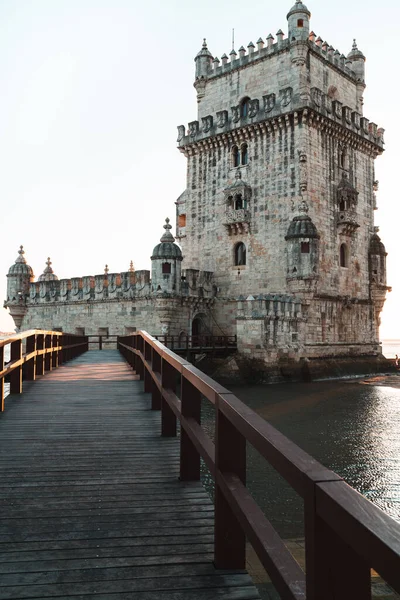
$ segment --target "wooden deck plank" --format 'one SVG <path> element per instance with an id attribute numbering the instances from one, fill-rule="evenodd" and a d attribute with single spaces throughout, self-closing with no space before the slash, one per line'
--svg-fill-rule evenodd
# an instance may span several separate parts
<path id="1" fill-rule="evenodd" d="M 150 410 L 150 399 L 142 390 L 142 384 L 116 351 L 90 352 L 50 373 L 24 389 L 24 395 L 7 397 L 5 412 L 0 415 L 0 600 L 39 598 L 114 600 L 209 600 L 213 599 L 250 600 L 260 597 L 247 573 L 216 571 L 213 565 L 213 507 L 201 483 L 179 483 L 179 439 L 160 438 L 160 414 Z"/>

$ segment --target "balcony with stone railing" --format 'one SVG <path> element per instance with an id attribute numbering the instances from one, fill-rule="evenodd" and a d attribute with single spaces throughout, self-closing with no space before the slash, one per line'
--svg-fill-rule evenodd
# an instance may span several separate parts
<path id="1" fill-rule="evenodd" d="M 352 236 L 356 231 L 360 226 L 357 220 L 357 213 L 353 210 L 349 209 L 347 210 L 343 210 L 338 213 L 337 222 L 337 226 L 340 234 Z"/>
<path id="2" fill-rule="evenodd" d="M 249 210 L 245 209 L 227 209 L 225 216 L 224 224 L 227 228 L 230 235 L 235 234 L 247 233 L 250 229 L 250 223 L 251 215 Z"/>

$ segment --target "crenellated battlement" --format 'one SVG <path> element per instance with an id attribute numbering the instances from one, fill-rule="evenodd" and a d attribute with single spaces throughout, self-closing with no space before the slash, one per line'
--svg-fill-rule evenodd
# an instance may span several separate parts
<path id="1" fill-rule="evenodd" d="M 220 59 L 216 56 L 210 62 L 207 72 L 207 79 L 211 79 L 223 76 L 253 64 L 258 61 L 265 60 L 275 56 L 280 53 L 289 51 L 293 44 L 280 29 L 276 34 L 276 39 L 271 33 L 266 37 L 266 44 L 263 39 L 259 38 L 257 42 L 257 47 L 251 42 L 247 45 L 247 49 L 243 46 L 240 47 L 238 53 L 233 49 L 229 52 L 229 58 L 225 52 Z M 343 54 L 314 33 L 315 32 L 311 32 L 308 39 L 308 47 L 318 56 L 334 68 L 339 70 L 342 74 L 355 82 L 357 81 L 357 73 L 352 69 L 353 62 Z"/>

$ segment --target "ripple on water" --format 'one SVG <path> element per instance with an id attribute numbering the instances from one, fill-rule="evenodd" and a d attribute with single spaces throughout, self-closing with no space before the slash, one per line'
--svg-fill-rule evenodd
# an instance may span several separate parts
<path id="1" fill-rule="evenodd" d="M 235 387 L 231 390 L 249 406 L 302 448 L 327 467 L 338 473 L 344 480 L 400 523 L 400 389 L 368 386 L 346 381 L 322 382 L 268 386 Z M 303 504 L 301 499 L 272 468 L 250 447 L 248 454 L 247 474 L 248 486 L 256 500 L 283 537 L 301 536 L 303 532 Z M 212 434 L 213 422 L 212 410 L 208 409 L 203 420 Z M 212 482 L 208 477 L 208 486 L 212 489 Z"/>

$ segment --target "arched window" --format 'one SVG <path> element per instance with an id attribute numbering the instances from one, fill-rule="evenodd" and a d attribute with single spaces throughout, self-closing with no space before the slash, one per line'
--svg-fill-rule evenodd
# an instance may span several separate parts
<path id="1" fill-rule="evenodd" d="M 241 164 L 243 165 L 247 165 L 248 163 L 248 146 L 247 144 L 243 144 L 241 147 Z"/>
<path id="2" fill-rule="evenodd" d="M 165 274 L 171 274 L 171 264 L 169 263 L 162 263 L 162 273 Z"/>
<path id="3" fill-rule="evenodd" d="M 232 149 L 232 159 L 233 167 L 238 167 L 240 164 L 240 152 L 238 147 L 236 146 L 235 145 Z"/>
<path id="4" fill-rule="evenodd" d="M 243 198 L 241 194 L 239 194 L 235 196 L 235 210 L 239 210 L 244 208 L 243 203 Z"/>
<path id="5" fill-rule="evenodd" d="M 246 264 L 246 248 L 244 244 L 245 243 L 239 242 L 235 247 L 234 252 L 234 256 L 235 266 L 247 265 Z"/>
<path id="6" fill-rule="evenodd" d="M 345 211 L 345 201 L 342 199 L 339 204 L 339 209 L 341 212 Z"/>
<path id="7" fill-rule="evenodd" d="M 348 267 L 348 250 L 347 245 L 343 243 L 340 247 L 340 266 L 343 267 Z"/>
<path id="8" fill-rule="evenodd" d="M 228 195 L 228 206 L 231 210 L 232 207 L 234 209 L 235 207 L 233 197 L 231 194 L 229 197 Z"/>
<path id="9" fill-rule="evenodd" d="M 240 106 L 240 114 L 241 118 L 247 118 L 249 110 L 249 98 L 244 98 L 241 103 Z"/>
<path id="10" fill-rule="evenodd" d="M 302 28 L 303 28 L 304 24 L 304 23 L 303 19 L 298 19 L 297 26 L 297 27 Z"/>

